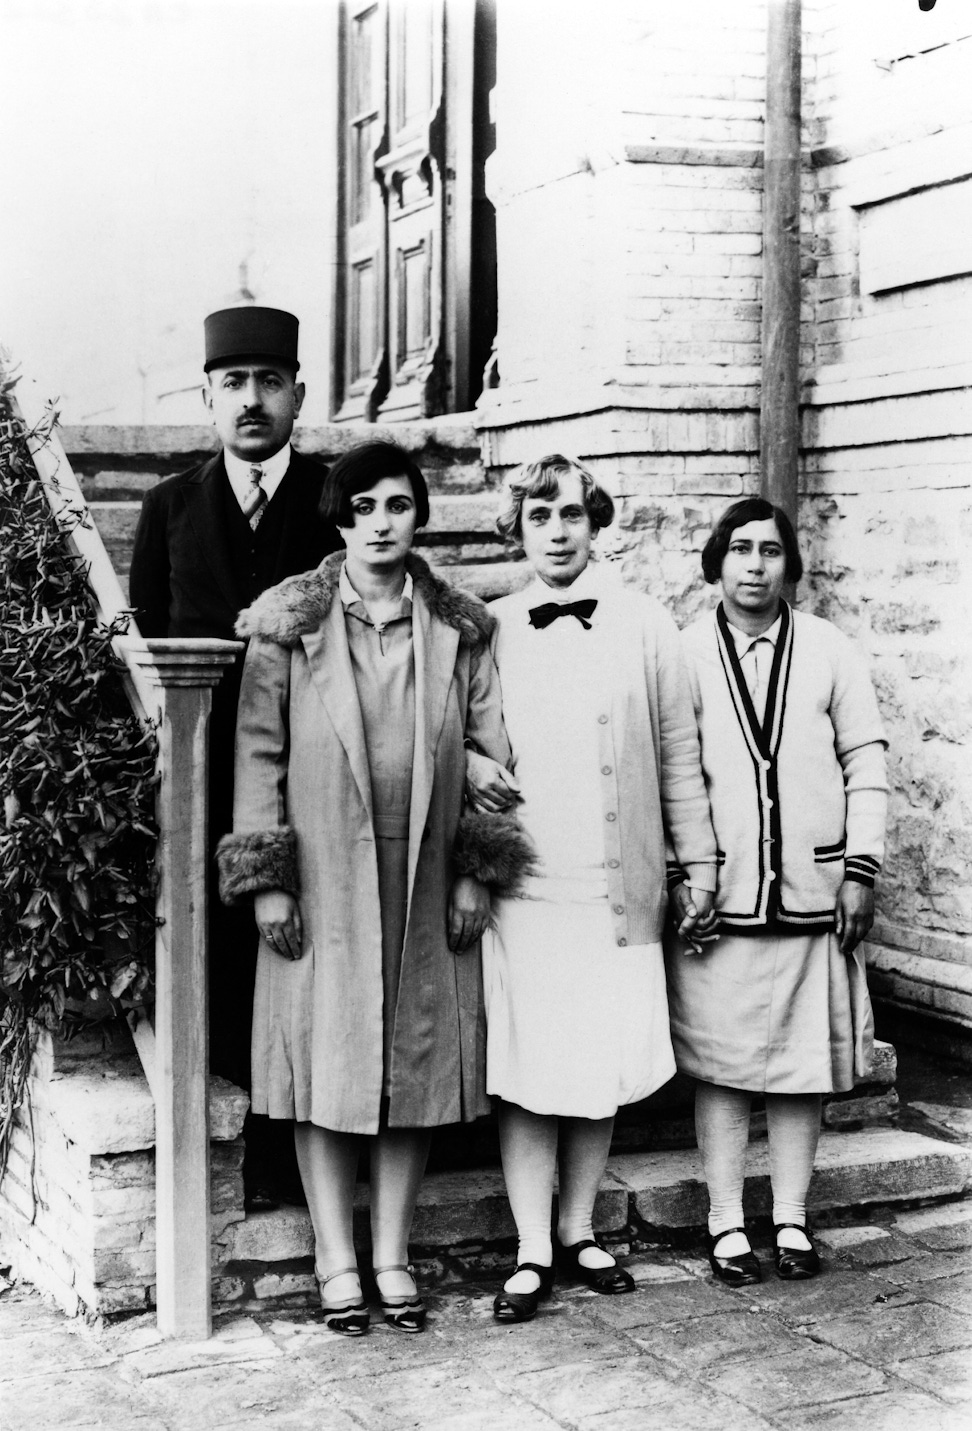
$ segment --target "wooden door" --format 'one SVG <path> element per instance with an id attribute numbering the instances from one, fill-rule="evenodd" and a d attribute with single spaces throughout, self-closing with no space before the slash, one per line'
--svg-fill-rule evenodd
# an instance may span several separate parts
<path id="1" fill-rule="evenodd" d="M 496 332 L 493 211 L 482 203 L 482 169 L 489 146 L 485 113 L 494 53 L 491 0 L 344 0 L 341 22 L 341 125 L 338 279 L 334 346 L 336 421 L 392 422 L 418 419 L 471 407 L 481 383 L 482 358 Z"/>

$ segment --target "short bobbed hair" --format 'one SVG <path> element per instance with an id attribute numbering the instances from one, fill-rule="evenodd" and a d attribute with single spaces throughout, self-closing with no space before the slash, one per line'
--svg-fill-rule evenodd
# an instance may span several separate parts
<path id="1" fill-rule="evenodd" d="M 719 518 L 701 554 L 702 570 L 705 581 L 710 584 L 719 583 L 723 564 L 734 531 L 755 521 L 774 520 L 779 532 L 786 560 L 785 577 L 787 582 L 797 584 L 803 576 L 803 564 L 795 532 L 787 515 L 781 508 L 760 497 L 753 496 L 745 498 L 731 505 Z"/>
<path id="2" fill-rule="evenodd" d="M 385 478 L 406 477 L 411 485 L 417 513 L 417 526 L 422 527 L 428 523 L 430 510 L 427 485 L 421 470 L 407 452 L 396 443 L 386 440 L 374 440 L 359 445 L 341 456 L 330 468 L 325 478 L 318 512 L 324 520 L 345 528 L 355 525 L 351 501 L 353 497 L 369 490 Z"/>
<path id="3" fill-rule="evenodd" d="M 496 525 L 504 537 L 522 541 L 522 510 L 524 501 L 528 499 L 552 500 L 559 495 L 561 479 L 572 474 L 580 477 L 585 509 L 594 532 L 612 523 L 615 510 L 613 499 L 590 472 L 572 460 L 560 454 L 551 454 L 534 462 L 523 465 L 507 484 L 502 500 L 502 506 Z"/>

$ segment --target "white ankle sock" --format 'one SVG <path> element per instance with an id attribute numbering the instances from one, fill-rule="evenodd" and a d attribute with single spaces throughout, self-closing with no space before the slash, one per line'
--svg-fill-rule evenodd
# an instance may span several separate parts
<path id="1" fill-rule="evenodd" d="M 518 1242 L 517 1265 L 529 1262 L 544 1267 L 552 1266 L 552 1243 L 549 1237 L 536 1236 Z M 539 1284 L 539 1277 L 535 1272 L 528 1270 L 512 1275 L 504 1285 L 504 1291 L 528 1293 L 535 1291 Z"/>
<path id="2" fill-rule="evenodd" d="M 562 1247 L 571 1247 L 582 1241 L 593 1240 L 595 1236 L 589 1216 L 587 1219 L 562 1220 L 558 1222 L 558 1238 Z M 590 1269 L 609 1267 L 615 1263 L 614 1257 L 597 1246 L 584 1249 L 578 1256 L 579 1265 Z"/>

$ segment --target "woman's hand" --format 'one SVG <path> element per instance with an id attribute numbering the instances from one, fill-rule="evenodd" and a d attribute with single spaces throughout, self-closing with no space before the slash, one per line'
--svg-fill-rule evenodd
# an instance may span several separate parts
<path id="1" fill-rule="evenodd" d="M 835 911 L 835 926 L 841 952 L 848 956 L 867 935 L 873 923 L 875 904 L 873 889 L 855 881 L 845 880 L 839 889 Z"/>
<path id="2" fill-rule="evenodd" d="M 499 813 L 511 807 L 519 794 L 520 786 L 516 778 L 498 762 L 467 747 L 466 752 L 466 796 L 470 805 L 475 809 L 490 813 Z"/>
<path id="3" fill-rule="evenodd" d="M 260 935 L 282 957 L 294 960 L 299 959 L 302 953 L 302 924 L 297 900 L 292 894 L 279 890 L 257 892 L 254 898 L 254 912 Z"/>
<path id="4" fill-rule="evenodd" d="M 459 876 L 454 881 L 450 895 L 447 916 L 447 935 L 449 948 L 456 954 L 463 953 L 479 940 L 489 923 L 491 915 L 489 888 L 470 876 Z"/>
<path id="5" fill-rule="evenodd" d="M 670 893 L 679 936 L 685 940 L 692 952 L 701 954 L 703 944 L 718 939 L 716 927 L 715 898 L 714 893 L 693 888 L 683 881 Z"/>

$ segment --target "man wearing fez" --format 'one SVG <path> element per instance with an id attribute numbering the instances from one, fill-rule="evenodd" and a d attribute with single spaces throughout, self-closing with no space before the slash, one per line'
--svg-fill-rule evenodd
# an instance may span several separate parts
<path id="1" fill-rule="evenodd" d="M 322 523 L 317 511 L 326 468 L 292 450 L 291 435 L 304 398 L 305 384 L 297 381 L 298 319 L 289 313 L 261 306 L 225 308 L 205 318 L 205 401 L 223 449 L 197 467 L 164 480 L 145 495 L 135 538 L 129 589 L 140 630 L 147 637 L 233 638 L 237 614 L 263 591 L 291 575 L 316 567 L 326 555 L 343 545 L 335 529 Z M 250 1085 L 249 1049 L 257 938 L 251 910 L 227 909 L 213 898 L 209 909 L 210 1063 L 212 1071 L 247 1089 Z M 244 1130 L 247 1147 L 244 1169 L 247 1210 L 268 1210 L 283 1197 L 301 1197 L 292 1139 L 280 1138 L 285 1126 L 250 1115 Z M 232 828 L 235 721 L 242 669 L 241 656 L 214 689 L 210 737 L 210 846 Z"/>

